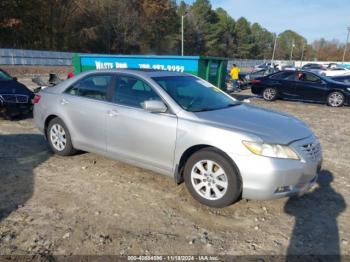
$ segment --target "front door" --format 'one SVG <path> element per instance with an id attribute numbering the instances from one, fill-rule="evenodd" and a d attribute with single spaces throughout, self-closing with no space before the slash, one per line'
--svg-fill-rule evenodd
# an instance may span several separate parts
<path id="1" fill-rule="evenodd" d="M 152 87 L 143 80 L 130 75 L 117 75 L 117 80 L 113 92 L 112 104 L 110 105 L 107 123 L 107 148 L 109 153 L 130 162 L 140 166 L 151 167 L 151 169 L 164 173 L 172 172 L 176 138 L 177 120 L 177 116 L 169 111 L 165 113 L 151 113 L 142 109 L 142 102 L 149 100 L 161 100 L 160 96 L 156 93 Z"/>
<path id="2" fill-rule="evenodd" d="M 324 101 L 327 91 L 327 87 L 326 83 L 323 82 L 321 78 L 316 75 L 312 73 L 306 72 L 301 72 L 296 82 L 295 87 L 295 93 L 298 97 L 298 98 L 303 100 L 318 101 Z"/>

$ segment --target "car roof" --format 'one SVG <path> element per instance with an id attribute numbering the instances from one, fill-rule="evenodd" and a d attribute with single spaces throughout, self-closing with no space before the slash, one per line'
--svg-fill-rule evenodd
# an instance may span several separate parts
<path id="1" fill-rule="evenodd" d="M 74 77 L 66 80 L 53 87 L 42 90 L 46 92 L 56 93 L 60 93 L 64 91 L 67 87 L 76 81 L 77 81 L 84 78 L 85 77 L 95 74 L 109 74 L 113 73 L 128 74 L 134 76 L 142 78 L 162 77 L 171 76 L 192 76 L 191 74 L 161 70 L 147 69 L 111 69 L 107 70 L 91 70 L 82 72 L 78 74 Z"/>
<path id="2" fill-rule="evenodd" d="M 188 75 L 190 74 L 180 72 L 168 71 L 164 70 L 146 69 L 112 69 L 110 70 L 92 70 L 83 72 L 82 74 L 88 75 L 96 73 L 123 73 L 146 77 L 155 77 L 174 76 L 181 76 Z"/>
<path id="3" fill-rule="evenodd" d="M 284 72 L 295 73 L 293 74 L 302 73 L 312 74 L 317 76 L 321 78 L 323 78 L 323 77 L 315 73 L 305 70 L 300 69 L 296 70 L 286 69 L 287 70 L 283 70 L 275 72 L 266 76 L 267 77 L 269 77 L 276 74 Z"/>

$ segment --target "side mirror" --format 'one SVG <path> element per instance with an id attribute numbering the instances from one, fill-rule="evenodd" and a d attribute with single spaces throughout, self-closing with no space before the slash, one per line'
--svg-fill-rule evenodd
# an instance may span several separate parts
<path id="1" fill-rule="evenodd" d="M 16 81 L 19 79 L 17 77 L 13 77 L 13 80 Z"/>
<path id="2" fill-rule="evenodd" d="M 167 111 L 167 107 L 162 101 L 156 100 L 146 100 L 148 101 L 144 101 L 142 104 L 143 109 L 151 113 L 163 113 Z"/>

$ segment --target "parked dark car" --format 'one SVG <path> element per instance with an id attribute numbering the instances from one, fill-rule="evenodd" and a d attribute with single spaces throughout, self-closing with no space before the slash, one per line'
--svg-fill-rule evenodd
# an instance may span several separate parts
<path id="1" fill-rule="evenodd" d="M 12 77 L 6 72 L 0 68 L 0 115 L 3 115 L 6 119 L 10 119 L 15 116 L 24 113 L 29 113 L 32 109 L 32 100 L 34 97 L 34 93 L 30 90 L 24 85 L 18 82 L 16 78 Z"/>
<path id="2" fill-rule="evenodd" d="M 263 70 L 254 71 L 249 73 L 241 74 L 241 77 L 246 81 L 250 81 L 259 77 L 262 77 L 279 71 L 277 67 L 273 68 L 269 67 L 271 68 L 261 69 Z"/>
<path id="3" fill-rule="evenodd" d="M 307 64 L 306 64 L 303 66 L 302 67 L 303 70 L 322 70 L 326 69 L 323 65 L 315 63 L 309 63 Z"/>
<path id="4" fill-rule="evenodd" d="M 341 82 L 346 84 L 349 85 L 350 85 L 350 75 L 346 75 L 342 76 L 339 76 L 331 77 L 331 79 L 337 82 Z"/>
<path id="5" fill-rule="evenodd" d="M 350 89 L 349 85 L 335 81 L 329 78 L 317 75 L 311 72 L 303 71 L 282 71 L 263 77 L 257 78 L 253 80 L 251 90 L 253 94 L 262 95 L 265 100 L 270 101 L 280 98 L 285 98 L 326 103 L 330 106 L 335 107 L 339 107 L 345 104 L 350 104 Z"/>

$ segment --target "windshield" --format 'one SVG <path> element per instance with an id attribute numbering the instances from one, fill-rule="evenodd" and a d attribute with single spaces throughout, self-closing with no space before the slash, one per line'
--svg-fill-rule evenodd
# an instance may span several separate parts
<path id="1" fill-rule="evenodd" d="M 4 71 L 0 70 L 0 81 L 5 81 L 12 80 L 12 77 L 6 73 Z"/>
<path id="2" fill-rule="evenodd" d="M 231 97 L 223 92 L 218 88 L 203 80 L 192 76 L 167 76 L 165 77 L 153 77 L 152 79 L 163 89 L 184 109 L 191 112 L 195 112 L 215 110 L 225 108 L 236 105 L 241 104 L 235 100 Z"/>

